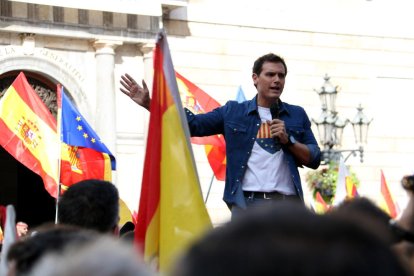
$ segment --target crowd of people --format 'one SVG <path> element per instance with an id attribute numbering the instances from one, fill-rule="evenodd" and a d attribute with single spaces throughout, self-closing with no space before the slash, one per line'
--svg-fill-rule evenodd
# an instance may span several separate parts
<path id="1" fill-rule="evenodd" d="M 262 204 L 248 209 L 241 215 L 224 224 L 213 229 L 194 242 L 176 260 L 172 270 L 166 274 L 171 276 L 210 275 L 391 275 L 414 275 L 414 215 L 413 211 L 414 197 L 414 175 L 403 178 L 403 186 L 409 195 L 410 199 L 400 218 L 393 221 L 390 216 L 369 199 L 364 197 L 350 199 L 331 209 L 323 215 L 315 213 L 298 200 L 269 200 L 267 204 Z M 45 224 L 30 230 L 27 235 L 19 237 L 9 248 L 7 256 L 8 276 L 29 275 L 105 275 L 109 276 L 122 275 L 158 275 L 157 271 L 144 262 L 141 254 L 137 251 L 132 238 L 125 239 L 118 231 L 119 208 L 117 188 L 110 182 L 99 180 L 84 180 L 70 187 L 62 197 L 59 206 L 60 212 L 58 224 Z"/>
<path id="2" fill-rule="evenodd" d="M 185 110 L 191 136 L 222 134 L 226 141 L 227 171 L 223 198 L 232 213 L 232 220 L 209 231 L 199 239 L 194 241 L 174 262 L 173 269 L 166 274 L 171 276 L 238 275 L 414 275 L 414 175 L 402 178 L 402 185 L 411 199 L 399 219 L 394 220 L 368 198 L 360 197 L 345 201 L 322 215 L 313 212 L 304 204 L 303 191 L 297 167 L 305 166 L 315 170 L 320 165 L 321 155 L 320 149 L 312 132 L 308 116 L 302 107 L 282 102 L 280 98 L 284 89 L 287 67 L 283 58 L 271 53 L 259 57 L 253 64 L 252 79 L 258 93 L 253 99 L 240 104 L 230 100 L 226 105 L 204 114 L 193 114 L 189 109 Z M 29 275 L 98 275 L 102 276 L 129 275 L 157 275 L 158 271 L 144 261 L 134 242 L 134 225 L 130 221 L 119 230 L 119 197 L 117 187 L 111 182 L 91 179 L 75 183 L 63 194 L 58 203 L 58 223 L 42 225 L 28 231 L 27 225 L 17 224 L 18 229 L 24 228 L 23 234 L 7 249 L 8 276 Z M 148 89 L 144 81 L 142 87 L 126 73 L 121 80 L 121 91 L 137 103 L 150 111 L 152 103 Z"/>

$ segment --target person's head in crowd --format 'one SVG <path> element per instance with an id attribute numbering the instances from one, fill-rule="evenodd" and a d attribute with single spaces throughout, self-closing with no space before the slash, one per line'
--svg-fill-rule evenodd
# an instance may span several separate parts
<path id="1" fill-rule="evenodd" d="M 377 237 L 364 229 L 353 223 L 340 217 L 313 214 L 301 204 L 293 201 L 282 201 L 261 209 L 252 209 L 247 211 L 246 215 L 221 227 L 215 228 L 204 237 L 193 244 L 190 248 L 175 265 L 174 276 L 241 275 L 306 275 L 310 276 L 329 275 L 406 275 L 405 271 L 387 244 Z"/>
<path id="2" fill-rule="evenodd" d="M 18 237 L 20 238 L 26 235 L 27 235 L 27 234 L 29 230 L 28 224 L 24 222 L 19 221 L 19 222 L 16 223 L 16 232 Z"/>
<path id="3" fill-rule="evenodd" d="M 331 209 L 327 215 L 331 215 L 340 216 L 344 219 L 350 220 L 355 222 L 377 236 L 382 239 L 387 243 L 391 245 L 399 240 L 399 236 L 391 223 L 391 217 L 371 200 L 365 197 L 357 197 L 343 201 L 339 206 Z"/>
<path id="4" fill-rule="evenodd" d="M 414 276 L 414 175 L 407 175 L 402 178 L 401 183 L 403 189 L 407 191 L 409 199 L 407 204 L 400 217 L 395 221 L 393 225 L 400 234 L 400 240 L 393 248 L 398 255 L 411 273 Z"/>
<path id="5" fill-rule="evenodd" d="M 409 201 L 405 209 L 404 209 L 400 219 L 398 221 L 399 225 L 400 225 L 405 229 L 414 232 L 414 174 L 412 175 L 408 175 L 403 177 L 401 181 L 401 184 L 403 188 L 407 193 L 409 198 Z"/>
<path id="6" fill-rule="evenodd" d="M 134 241 L 134 239 L 135 231 L 134 233 L 135 228 L 135 224 L 132 222 L 128 221 L 121 227 L 119 233 L 120 239 L 132 245 Z"/>
<path id="7" fill-rule="evenodd" d="M 145 264 L 140 256 L 135 249 L 112 237 L 101 235 L 97 240 L 85 246 L 79 245 L 68 247 L 62 255 L 50 254 L 41 260 L 30 275 L 35 276 L 39 275 L 46 276 L 53 276 L 57 275 L 62 276 L 120 276 L 147 276 L 154 275 Z"/>
<path id="8" fill-rule="evenodd" d="M 56 253 L 62 251 L 66 246 L 76 244 L 83 244 L 92 241 L 97 237 L 97 233 L 94 231 L 84 229 L 75 226 L 47 224 L 39 227 L 32 231 L 31 235 L 27 235 L 11 245 L 7 255 L 7 260 L 9 267 L 9 276 L 27 275 L 39 259 L 46 254 L 52 252 Z"/>
<path id="9" fill-rule="evenodd" d="M 73 225 L 95 230 L 102 233 L 113 233 L 118 234 L 119 208 L 119 197 L 117 188 L 111 182 L 91 179 L 78 182 L 70 187 L 61 197 L 58 204 L 58 219 L 59 223 Z"/>

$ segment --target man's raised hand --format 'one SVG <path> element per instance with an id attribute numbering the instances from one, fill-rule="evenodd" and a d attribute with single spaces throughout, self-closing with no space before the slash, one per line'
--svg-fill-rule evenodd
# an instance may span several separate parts
<path id="1" fill-rule="evenodd" d="M 142 80 L 142 87 L 139 85 L 137 83 L 129 74 L 125 74 L 121 76 L 121 78 L 120 82 L 122 86 L 119 90 L 129 97 L 136 103 L 145 108 L 148 110 L 150 109 L 150 100 L 149 91 L 147 86 L 144 80 Z"/>

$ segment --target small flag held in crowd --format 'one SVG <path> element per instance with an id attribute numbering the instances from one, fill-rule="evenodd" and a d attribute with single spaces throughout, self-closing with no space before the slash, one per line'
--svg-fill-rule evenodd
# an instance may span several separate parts
<path id="1" fill-rule="evenodd" d="M 351 199 L 357 197 L 359 197 L 359 192 L 358 194 L 357 188 L 354 182 L 352 181 L 351 176 L 347 176 L 346 179 L 346 183 L 347 199 Z"/>
<path id="2" fill-rule="evenodd" d="M 315 203 L 314 201 L 315 207 L 315 212 L 319 214 L 323 214 L 327 212 L 328 211 L 330 207 L 329 206 L 325 201 L 319 191 L 318 191 L 315 196 Z"/>
<path id="3" fill-rule="evenodd" d="M 346 180 L 349 176 L 350 175 L 343 158 L 341 157 L 339 161 L 338 170 L 338 175 L 336 189 L 335 197 L 333 201 L 333 206 L 337 206 L 338 205 L 347 198 L 347 195 Z"/>
<path id="4" fill-rule="evenodd" d="M 394 201 L 390 191 L 387 184 L 383 171 L 381 169 L 381 191 L 382 199 L 381 199 L 379 204 L 382 209 L 389 214 L 392 218 L 396 218 L 398 215 L 398 209 L 396 204 Z"/>

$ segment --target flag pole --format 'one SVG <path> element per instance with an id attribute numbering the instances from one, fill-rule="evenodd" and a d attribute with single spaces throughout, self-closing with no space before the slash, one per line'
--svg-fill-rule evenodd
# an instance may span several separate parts
<path id="1" fill-rule="evenodd" d="M 61 130 L 62 110 L 62 105 L 61 84 L 57 84 L 57 108 L 58 106 L 57 113 L 57 124 L 58 144 L 58 159 L 57 157 L 58 167 L 57 184 L 58 184 L 56 197 L 55 212 L 55 224 L 58 224 L 58 208 L 61 191 L 60 175 L 61 167 L 61 149 L 62 145 L 61 140 Z"/>
<path id="2" fill-rule="evenodd" d="M 204 203 L 206 204 L 209 197 L 209 196 L 211 189 L 213 181 L 215 176 L 214 173 L 213 173 L 209 186 L 207 193 L 206 198 Z"/>

